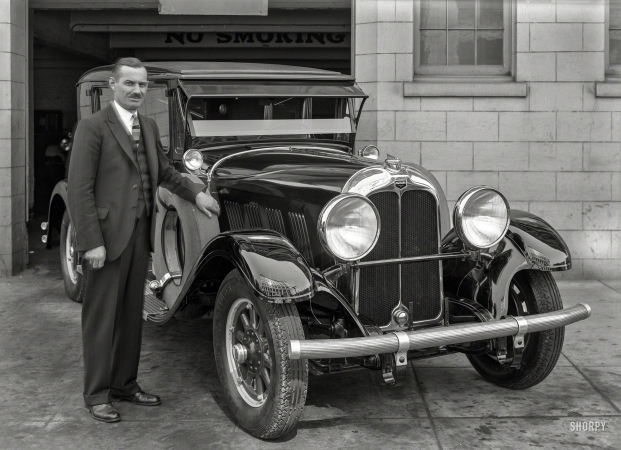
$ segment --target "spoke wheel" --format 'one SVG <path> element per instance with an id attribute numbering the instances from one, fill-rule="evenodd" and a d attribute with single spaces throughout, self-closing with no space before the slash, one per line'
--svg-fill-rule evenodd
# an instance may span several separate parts
<path id="1" fill-rule="evenodd" d="M 293 304 L 271 304 L 258 299 L 238 271 L 234 269 L 224 280 L 218 293 L 214 313 L 214 353 L 219 377 L 232 415 L 240 425 L 255 436 L 266 439 L 279 438 L 292 430 L 301 416 L 305 403 L 308 381 L 308 365 L 306 360 L 290 360 L 288 353 L 289 340 L 305 338 L 297 310 Z"/>
<path id="2" fill-rule="evenodd" d="M 237 389 L 240 395 L 248 405 L 255 407 L 261 406 L 267 398 L 272 372 L 273 350 L 267 337 L 263 319 L 251 301 L 241 297 L 234 302 L 228 314 L 226 327 L 228 331 L 226 339 L 226 351 L 229 369 L 233 377 L 237 378 Z"/>
<path id="3" fill-rule="evenodd" d="M 469 360 L 475 369 L 486 379 L 498 385 L 513 389 L 523 389 L 531 387 L 543 381 L 551 372 L 560 356 L 564 339 L 564 327 L 533 333 L 526 333 L 522 359 L 519 367 L 512 367 L 500 363 L 496 356 L 495 350 L 489 354 L 479 355 L 468 355 Z M 508 301 L 508 314 L 514 316 L 525 316 L 559 310 L 563 308 L 561 297 L 554 279 L 549 272 L 544 272 L 530 270 L 518 272 L 511 282 Z M 507 338 L 508 357 L 512 358 L 513 337 Z"/>
<path id="4" fill-rule="evenodd" d="M 65 211 L 62 219 L 60 233 L 60 261 L 66 295 L 72 300 L 82 304 L 84 292 L 84 276 L 77 271 L 78 260 L 78 254 L 76 244 L 76 237 L 74 228 L 67 211 Z"/>

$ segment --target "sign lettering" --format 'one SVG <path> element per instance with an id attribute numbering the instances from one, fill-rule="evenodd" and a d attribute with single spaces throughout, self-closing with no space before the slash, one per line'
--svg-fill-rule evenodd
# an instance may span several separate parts
<path id="1" fill-rule="evenodd" d="M 347 36 L 345 33 L 301 32 L 292 33 L 286 32 L 237 32 L 231 33 L 217 32 L 216 37 L 218 44 L 252 44 L 256 43 L 265 44 L 318 44 L 322 46 L 332 44 L 341 44 L 345 42 Z M 203 38 L 203 33 L 186 33 L 187 41 L 193 43 L 201 42 Z M 183 39 L 178 37 L 179 33 L 168 33 L 165 43 L 172 43 L 172 37 L 184 45 Z M 198 37 L 191 38 L 192 35 L 197 35 Z"/>
<path id="2" fill-rule="evenodd" d="M 110 39 L 110 47 L 115 48 L 215 48 L 238 47 L 242 48 L 263 47 L 298 48 L 328 48 L 349 47 L 351 39 L 349 32 L 283 32 L 279 31 L 259 32 L 200 32 L 134 33 L 112 33 Z"/>

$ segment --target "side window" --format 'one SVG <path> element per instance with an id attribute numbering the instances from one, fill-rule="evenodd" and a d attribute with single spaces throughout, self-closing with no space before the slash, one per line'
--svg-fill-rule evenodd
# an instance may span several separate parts
<path id="1" fill-rule="evenodd" d="M 78 120 L 80 120 L 91 115 L 93 113 L 92 106 L 93 83 L 84 82 L 78 85 L 77 89 L 78 109 Z"/>
<path id="2" fill-rule="evenodd" d="M 170 144 L 169 125 L 169 114 L 168 99 L 166 96 L 166 85 L 158 84 L 153 84 L 148 87 L 146 98 L 140 108 L 138 109 L 139 113 L 153 118 L 158 126 L 162 145 L 165 152 L 167 152 Z M 106 108 L 113 102 L 114 98 L 112 89 L 107 86 L 101 86 L 93 88 L 91 98 L 93 113 Z"/>
<path id="3" fill-rule="evenodd" d="M 170 145 L 169 120 L 169 107 L 168 98 L 166 95 L 167 86 L 160 84 L 154 84 L 149 86 L 145 100 L 139 109 L 139 113 L 154 119 L 158 127 L 161 141 L 164 151 L 167 153 Z"/>
<path id="4" fill-rule="evenodd" d="M 103 87 L 99 89 L 98 103 L 99 107 L 94 112 L 104 109 L 112 103 L 114 99 L 114 94 L 112 90 L 108 87 Z"/>
<path id="5" fill-rule="evenodd" d="M 511 11 L 511 0 L 421 0 L 419 4 L 418 25 L 415 30 L 416 54 L 415 63 L 415 74 L 420 75 L 456 75 L 460 76 L 481 75 L 506 75 L 510 73 Z"/>

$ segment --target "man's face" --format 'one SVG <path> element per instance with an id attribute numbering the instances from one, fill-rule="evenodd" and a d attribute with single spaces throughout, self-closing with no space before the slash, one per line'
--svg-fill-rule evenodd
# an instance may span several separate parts
<path id="1" fill-rule="evenodd" d="M 110 85 L 114 92 L 114 99 L 120 106 L 130 111 L 135 111 L 143 103 L 147 90 L 148 85 L 147 76 L 147 72 L 145 68 L 135 68 L 127 66 L 121 66 L 118 79 L 110 78 Z"/>

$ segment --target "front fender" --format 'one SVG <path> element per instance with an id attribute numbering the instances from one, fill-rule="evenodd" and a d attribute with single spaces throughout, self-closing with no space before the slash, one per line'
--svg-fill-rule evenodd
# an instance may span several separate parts
<path id="1" fill-rule="evenodd" d="M 46 231 L 46 249 L 52 249 L 51 240 L 51 235 L 52 229 L 56 229 L 60 234 L 60 228 L 64 212 L 67 210 L 68 199 L 67 194 L 67 180 L 62 180 L 57 183 L 52 192 L 48 209 L 48 225 Z"/>
<path id="2" fill-rule="evenodd" d="M 549 271 L 567 270 L 571 268 L 571 255 L 564 241 L 552 227 L 540 218 L 524 211 L 511 211 L 509 229 L 505 237 L 495 250 L 493 260 L 478 274 L 473 260 L 448 260 L 444 262 L 444 291 L 458 297 L 472 298 L 487 308 L 497 321 L 507 315 L 510 282 L 517 272 L 527 269 Z M 442 253 L 457 252 L 463 250 L 463 243 L 457 236 L 453 229 L 443 240 Z"/>
<path id="3" fill-rule="evenodd" d="M 293 245 L 279 233 L 267 230 L 238 230 L 233 232 L 222 233 L 211 241 L 202 252 L 203 255 L 193 269 L 195 276 L 191 278 L 194 284 L 205 278 L 214 278 L 209 274 L 218 273 L 222 258 L 237 268 L 258 296 L 265 301 L 275 303 L 293 303 L 310 299 L 315 294 L 315 287 L 311 270 L 301 255 Z"/>
<path id="4" fill-rule="evenodd" d="M 519 210 L 515 210 L 510 213 L 510 225 L 506 238 L 510 239 L 529 262 L 533 269 L 548 271 L 563 271 L 571 269 L 571 254 L 565 242 L 554 228 L 538 216 Z"/>

